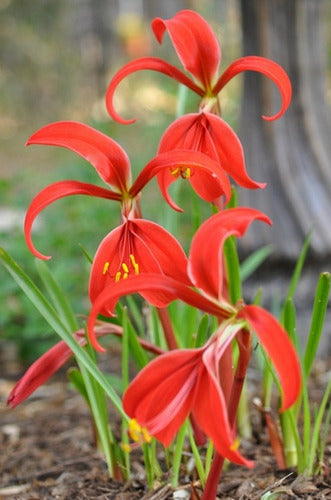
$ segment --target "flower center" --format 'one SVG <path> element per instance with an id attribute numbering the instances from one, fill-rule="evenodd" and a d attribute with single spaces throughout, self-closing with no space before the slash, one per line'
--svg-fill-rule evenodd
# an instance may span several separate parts
<path id="1" fill-rule="evenodd" d="M 115 282 L 117 282 L 121 279 L 127 279 L 130 273 L 131 274 L 138 275 L 139 273 L 139 264 L 137 263 L 133 254 L 129 254 L 129 261 L 128 263 L 124 262 L 123 261 L 120 267 L 120 268 L 121 269 L 116 272 L 115 276 L 111 276 L 114 278 Z M 110 263 L 109 261 L 105 261 L 103 269 L 102 274 L 105 275 L 107 274 L 109 269 Z"/>
<path id="2" fill-rule="evenodd" d="M 190 167 L 183 167 L 179 166 L 170 169 L 171 173 L 174 177 L 178 177 L 180 176 L 184 179 L 190 179 L 190 178 L 193 174 Z"/>

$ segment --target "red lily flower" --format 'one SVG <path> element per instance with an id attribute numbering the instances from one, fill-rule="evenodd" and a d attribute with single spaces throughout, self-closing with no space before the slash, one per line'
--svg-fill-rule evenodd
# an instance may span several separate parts
<path id="1" fill-rule="evenodd" d="M 228 420 L 226 403 L 219 382 L 219 363 L 224 352 L 240 329 L 242 325 L 238 323 L 234 325 L 228 325 L 220 328 L 218 332 L 210 339 L 204 347 L 196 349 L 173 350 L 158 357 L 149 363 L 130 384 L 123 398 L 123 407 L 125 411 L 133 420 L 133 428 L 132 437 L 137 440 L 151 435 L 160 441 L 168 447 L 178 430 L 185 420 L 188 414 L 192 414 L 197 424 L 212 441 L 218 453 L 235 463 L 252 467 L 253 463 L 242 456 L 237 450 L 237 442 Z"/>
<path id="2" fill-rule="evenodd" d="M 156 223 L 142 219 L 127 220 L 127 221 L 109 233 L 100 244 L 93 260 L 89 284 L 89 294 L 92 304 L 104 288 L 117 282 L 121 279 L 127 280 L 139 274 L 148 272 L 164 274 L 174 278 L 180 278 L 186 285 L 191 283 L 185 271 L 187 264 L 187 258 L 178 241 L 168 232 Z M 153 293 L 146 292 L 142 294 L 147 301 L 151 301 L 160 308 L 175 298 L 172 294 L 154 291 Z M 109 315 L 112 311 L 105 307 L 100 312 L 105 315 Z"/>
<path id="3" fill-rule="evenodd" d="M 154 70 L 165 74 L 191 89 L 202 98 L 201 110 L 219 112 L 218 95 L 224 86 L 237 74 L 244 71 L 257 71 L 268 77 L 278 86 L 282 99 L 281 108 L 277 114 L 269 117 L 263 116 L 265 120 L 273 120 L 280 117 L 286 111 L 291 99 L 291 83 L 285 71 L 276 63 L 266 58 L 255 56 L 248 56 L 240 58 L 229 65 L 225 72 L 218 76 L 221 59 L 221 51 L 216 36 L 208 23 L 198 13 L 188 10 L 184 10 L 177 13 L 173 18 L 166 20 L 156 18 L 152 23 L 152 28 L 157 40 L 161 43 L 165 31 L 167 30 L 176 52 L 186 71 L 192 75 L 193 80 L 174 66 L 161 59 L 152 57 L 146 57 L 135 60 L 127 64 L 118 71 L 109 85 L 106 96 L 106 103 L 108 111 L 112 118 L 121 123 L 133 123 L 135 119 L 127 120 L 123 119 L 115 110 L 113 104 L 113 95 L 118 85 L 127 75 L 140 70 Z"/>
<path id="4" fill-rule="evenodd" d="M 112 189 L 107 189 L 88 183 L 71 180 L 60 181 L 52 184 L 42 190 L 33 200 L 28 209 L 25 220 L 25 235 L 28 247 L 33 254 L 42 259 L 51 258 L 42 254 L 34 247 L 31 236 L 31 230 L 35 218 L 46 206 L 63 197 L 71 195 L 87 195 L 115 200 L 121 202 L 121 212 L 124 219 L 141 216 L 136 202 L 141 190 L 152 178 L 163 170 L 193 168 L 211 177 L 228 200 L 230 196 L 230 185 L 227 178 L 221 170 L 217 162 L 200 152 L 194 151 L 179 150 L 175 152 L 167 152 L 159 154 L 146 165 L 132 185 L 130 164 L 127 155 L 120 145 L 104 134 L 86 125 L 76 122 L 57 122 L 44 127 L 31 136 L 26 144 L 45 144 L 65 147 L 77 153 L 91 163 L 103 181 L 107 183 Z M 164 194 L 173 208 L 180 210 L 165 191 Z"/>
<path id="5" fill-rule="evenodd" d="M 227 301 L 223 288 L 223 246 L 225 239 L 231 235 L 242 236 L 250 224 L 257 218 L 270 224 L 268 217 L 256 210 L 248 208 L 236 208 L 223 211 L 209 218 L 198 230 L 193 239 L 189 257 L 188 274 L 196 289 L 170 277 L 147 273 L 105 288 L 94 301 L 88 322 L 88 331 L 92 344 L 96 349 L 101 350 L 93 331 L 93 326 L 99 312 L 106 305 L 109 311 L 113 311 L 117 301 L 121 296 L 130 293 L 144 293 L 156 290 L 171 294 L 186 303 L 216 316 L 222 321 L 218 331 L 203 348 L 190 350 L 175 350 L 161 356 L 145 368 L 130 385 L 123 399 L 124 409 L 133 420 L 132 438 L 136 440 L 146 440 L 149 435 L 153 435 L 167 446 L 191 411 L 200 428 L 212 439 L 217 450 L 222 455 L 237 463 L 250 465 L 235 449 L 233 432 L 229 423 L 223 394 L 219 381 L 219 363 L 226 349 L 234 337 L 244 330 L 250 332 L 254 331 L 273 363 L 279 378 L 283 394 L 281 412 L 294 403 L 299 394 L 301 383 L 300 367 L 296 353 L 287 334 L 275 318 L 263 308 L 253 305 L 246 305 L 242 302 L 234 306 Z"/>
<path id="6" fill-rule="evenodd" d="M 206 154 L 217 162 L 224 173 L 229 175 L 241 186 L 252 189 L 265 187 L 266 184 L 253 181 L 246 172 L 243 148 L 239 139 L 230 126 L 222 118 L 212 113 L 204 112 L 183 115 L 171 124 L 162 136 L 159 146 L 158 152 L 162 153 L 180 149 L 184 149 L 200 151 Z M 194 175 L 194 169 L 186 170 L 190 172 L 189 179 L 194 189 L 201 198 L 211 202 L 224 194 L 211 177 L 200 171 L 198 175 Z M 157 176 L 160 188 L 165 197 L 170 184 L 177 179 L 181 173 L 178 169 L 174 171 L 164 170 Z"/>

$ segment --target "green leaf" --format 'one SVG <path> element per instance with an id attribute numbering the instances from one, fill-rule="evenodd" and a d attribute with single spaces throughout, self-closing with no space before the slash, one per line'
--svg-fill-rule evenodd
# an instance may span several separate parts
<path id="1" fill-rule="evenodd" d="M 230 300 L 232 304 L 236 304 L 237 301 L 242 297 L 241 284 L 240 269 L 238 256 L 236 247 L 235 238 L 232 236 L 225 241 L 224 246 L 224 251 L 227 273 L 228 278 L 229 282 L 229 290 Z"/>
<path id="2" fill-rule="evenodd" d="M 306 376 L 308 378 L 316 353 L 320 340 L 324 324 L 327 307 L 330 288 L 330 273 L 325 272 L 320 275 L 316 290 L 313 309 L 310 329 L 306 346 L 303 365 Z"/>
<path id="3" fill-rule="evenodd" d="M 313 472 L 314 463 L 321 427 L 322 421 L 327 404 L 328 403 L 331 391 L 331 380 L 330 378 L 326 389 L 320 406 L 316 416 L 313 432 L 310 450 L 309 455 L 308 470 L 307 472 L 310 476 Z"/>
<path id="4" fill-rule="evenodd" d="M 267 245 L 259 249 L 254 252 L 241 263 L 240 270 L 240 274 L 242 282 L 252 275 L 271 254 L 273 251 L 272 245 Z"/>
<path id="5" fill-rule="evenodd" d="M 76 318 L 66 297 L 63 291 L 53 275 L 45 262 L 39 259 L 35 259 L 35 264 L 38 272 L 48 292 L 56 310 L 64 322 L 69 331 L 74 331 L 78 329 L 78 324 Z"/>
<path id="6" fill-rule="evenodd" d="M 201 319 L 198 329 L 195 342 L 195 346 L 194 347 L 198 348 L 203 346 L 205 343 L 207 339 L 209 327 L 209 316 L 206 314 L 204 314 Z"/>

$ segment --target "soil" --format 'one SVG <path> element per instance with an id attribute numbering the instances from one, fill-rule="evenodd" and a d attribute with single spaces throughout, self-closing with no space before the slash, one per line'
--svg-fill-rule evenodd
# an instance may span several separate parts
<path id="1" fill-rule="evenodd" d="M 64 374 L 57 375 L 51 382 L 41 388 L 25 403 L 13 410 L 6 408 L 5 401 L 16 379 L 12 374 L 2 374 L 0 380 L 0 500 L 78 499 L 127 500 L 167 500 L 179 498 L 190 500 L 198 500 L 201 496 L 201 489 L 193 470 L 190 478 L 183 474 L 181 485 L 175 492 L 170 487 L 165 474 L 163 482 L 155 485 L 154 491 L 148 491 L 140 451 L 134 453 L 132 466 L 132 480 L 124 484 L 118 481 L 109 479 L 105 462 L 94 446 L 94 436 L 88 409 L 81 397 L 68 386 Z M 330 471 L 331 467 L 331 439 L 329 438 L 326 448 L 323 473 L 314 479 L 296 475 L 292 470 L 279 470 L 271 451 L 266 431 L 260 418 L 253 414 L 254 437 L 250 442 L 241 442 L 243 455 L 255 459 L 255 466 L 253 470 L 231 465 L 223 474 L 218 489 L 218 498 L 223 499 L 258 500 L 264 495 L 264 500 L 287 499 L 331 499 Z M 319 381 L 314 390 L 315 400 L 320 400 L 322 389 Z M 321 371 L 325 374 L 328 367 L 324 364 Z"/>

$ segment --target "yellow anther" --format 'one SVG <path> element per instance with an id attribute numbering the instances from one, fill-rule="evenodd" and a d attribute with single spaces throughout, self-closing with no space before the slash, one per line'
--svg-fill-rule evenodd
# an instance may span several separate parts
<path id="1" fill-rule="evenodd" d="M 189 179 L 191 176 L 191 169 L 189 167 L 184 170 L 182 170 L 181 174 L 182 178 Z"/>
<path id="2" fill-rule="evenodd" d="M 129 423 L 129 433 L 131 437 L 134 441 L 139 441 L 141 436 L 141 427 L 138 423 L 136 419 L 131 419 Z"/>
<path id="3" fill-rule="evenodd" d="M 135 275 L 139 274 L 139 265 L 135 260 L 135 258 L 133 254 L 130 254 L 130 260 L 134 269 L 134 271 Z"/>
<path id="4" fill-rule="evenodd" d="M 171 174 L 174 176 L 178 175 L 180 172 L 180 167 L 176 167 L 178 168 L 175 168 L 171 170 Z"/>
<path id="5" fill-rule="evenodd" d="M 190 179 L 191 175 L 191 168 L 189 167 L 182 167 L 181 166 L 171 169 L 171 174 L 176 177 L 180 176 L 179 175 L 184 179 Z"/>
<path id="6" fill-rule="evenodd" d="M 122 263 L 122 269 L 123 269 L 125 273 L 129 273 L 129 269 L 126 263 Z"/>
<path id="7" fill-rule="evenodd" d="M 115 282 L 118 282 L 121 278 L 121 273 L 122 272 L 118 271 L 115 276 Z"/>
<path id="8" fill-rule="evenodd" d="M 133 441 L 141 443 L 141 444 L 145 442 L 147 443 L 151 442 L 151 437 L 145 427 L 141 427 L 139 423 L 138 423 L 136 419 L 131 419 L 129 423 L 129 433 Z"/>
<path id="9" fill-rule="evenodd" d="M 128 277 L 128 273 L 124 273 L 123 275 L 123 279 L 127 279 Z"/>
<path id="10" fill-rule="evenodd" d="M 107 272 L 110 264 L 107 260 L 107 262 L 105 262 L 102 273 L 104 276 Z"/>
<path id="11" fill-rule="evenodd" d="M 240 440 L 237 436 L 233 443 L 230 447 L 231 452 L 232 451 L 236 451 L 239 447 L 240 443 Z"/>
<path id="12" fill-rule="evenodd" d="M 145 427 L 144 426 L 141 430 L 143 438 L 146 443 L 150 443 L 152 439 L 152 438 Z"/>

